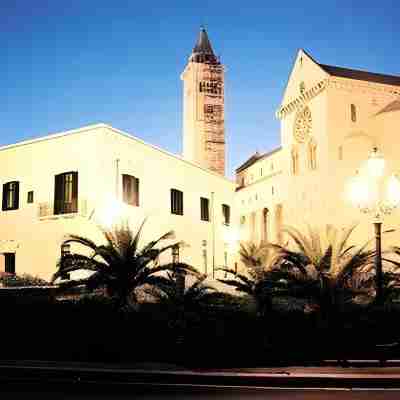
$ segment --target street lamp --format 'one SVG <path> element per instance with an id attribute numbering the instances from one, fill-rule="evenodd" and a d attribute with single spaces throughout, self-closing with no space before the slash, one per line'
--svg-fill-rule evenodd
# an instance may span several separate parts
<path id="1" fill-rule="evenodd" d="M 396 207 L 400 204 L 400 181 L 396 175 L 392 174 L 389 178 L 385 178 L 385 160 L 382 154 L 375 146 L 367 160 L 350 182 L 348 193 L 351 202 L 363 213 L 372 215 L 374 227 L 376 248 L 375 259 L 376 300 L 377 305 L 382 302 L 382 268 L 381 245 L 381 235 L 383 216 L 391 214 Z"/>

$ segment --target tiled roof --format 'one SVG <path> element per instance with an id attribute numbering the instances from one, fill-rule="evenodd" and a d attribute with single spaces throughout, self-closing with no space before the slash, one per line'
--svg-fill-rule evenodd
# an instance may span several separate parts
<path id="1" fill-rule="evenodd" d="M 400 77 L 398 76 L 382 74 L 359 70 L 350 69 L 341 67 L 319 64 L 321 68 L 331 75 L 346 78 L 377 83 L 385 84 L 389 85 L 400 86 Z"/>
<path id="2" fill-rule="evenodd" d="M 283 147 L 279 147 L 269 152 L 262 154 L 258 152 L 254 153 L 251 157 L 238 167 L 235 171 L 238 173 L 246 169 L 252 165 L 256 162 L 269 156 L 281 150 L 282 148 Z"/>

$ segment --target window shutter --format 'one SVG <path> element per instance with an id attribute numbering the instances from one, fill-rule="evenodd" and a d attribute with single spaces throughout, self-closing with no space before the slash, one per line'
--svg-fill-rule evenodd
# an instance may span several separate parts
<path id="1" fill-rule="evenodd" d="M 15 187 L 14 198 L 14 204 L 12 206 L 13 209 L 18 209 L 19 207 L 19 182 L 17 181 L 18 182 L 14 182 Z"/>
<path id="2" fill-rule="evenodd" d="M 140 205 L 139 200 L 139 180 L 138 178 L 134 178 L 134 204 L 135 206 L 139 206 Z"/>
<path id="3" fill-rule="evenodd" d="M 130 176 L 125 174 L 122 175 L 123 194 L 123 202 L 130 205 L 129 192 Z"/>
<path id="4" fill-rule="evenodd" d="M 6 210 L 7 208 L 7 198 L 8 186 L 7 184 L 3 184 L 3 188 L 2 203 L 2 210 Z"/>
<path id="5" fill-rule="evenodd" d="M 72 208 L 71 212 L 78 212 L 78 172 L 74 171 L 76 172 L 72 172 Z"/>
<path id="6" fill-rule="evenodd" d="M 55 179 L 54 200 L 54 214 L 60 214 L 61 212 L 62 205 L 63 199 L 63 185 L 64 177 L 61 173 L 60 175 L 55 175 Z"/>

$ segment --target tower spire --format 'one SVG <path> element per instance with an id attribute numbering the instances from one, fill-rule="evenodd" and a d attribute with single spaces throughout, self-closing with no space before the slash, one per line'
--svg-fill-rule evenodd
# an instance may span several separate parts
<path id="1" fill-rule="evenodd" d="M 205 28 L 201 26 L 197 42 L 194 47 L 191 55 L 189 61 L 200 63 L 204 63 L 219 64 L 219 62 L 213 51 L 212 46 Z"/>

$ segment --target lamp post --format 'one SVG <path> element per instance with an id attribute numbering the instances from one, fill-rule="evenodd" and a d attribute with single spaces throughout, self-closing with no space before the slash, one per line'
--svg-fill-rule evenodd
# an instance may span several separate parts
<path id="1" fill-rule="evenodd" d="M 382 258 L 381 243 L 382 223 L 385 215 L 390 215 L 393 211 L 400 203 L 400 181 L 396 175 L 392 174 L 389 178 L 385 177 L 385 160 L 382 154 L 375 146 L 371 152 L 368 159 L 362 166 L 350 183 L 349 192 L 350 201 L 363 213 L 373 215 L 373 220 L 375 239 L 375 274 L 376 296 L 375 300 L 377 304 L 381 304 L 383 299 L 382 275 Z"/>

